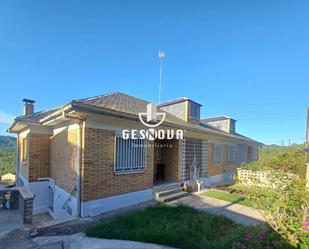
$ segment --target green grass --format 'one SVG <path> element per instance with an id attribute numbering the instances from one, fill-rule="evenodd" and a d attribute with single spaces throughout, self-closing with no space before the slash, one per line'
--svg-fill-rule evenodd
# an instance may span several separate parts
<path id="1" fill-rule="evenodd" d="M 136 212 L 120 216 L 110 222 L 92 226 L 86 229 L 87 236 L 103 238 L 129 240 L 160 244 L 189 249 L 204 248 L 226 248 L 243 232 L 243 226 L 235 224 L 230 220 L 220 216 L 216 216 L 200 212 L 192 208 L 185 206 L 170 207 L 165 205 L 160 205 L 155 207 L 146 209 L 145 211 Z"/>
<path id="2" fill-rule="evenodd" d="M 101 238 L 137 241 L 149 243 L 153 243 L 185 249 L 212 249 L 243 248 L 238 246 L 249 242 L 253 244 L 255 249 L 265 248 L 273 242 L 276 235 L 272 232 L 266 233 L 266 236 L 273 236 L 269 239 L 261 239 L 256 235 L 260 230 L 256 229 L 266 229 L 257 227 L 255 228 L 239 225 L 224 217 L 212 215 L 183 205 L 175 207 L 163 205 L 160 205 L 141 211 L 125 214 L 117 217 L 110 221 L 88 227 L 85 232 L 87 236 Z M 253 239 L 247 242 L 248 232 L 253 234 Z M 272 248 L 289 248 L 283 247 L 281 243 L 279 247 L 269 247 Z M 253 247 L 244 247 L 248 249 Z"/>
<path id="3" fill-rule="evenodd" d="M 235 193 L 227 193 L 225 192 L 212 189 L 208 191 L 207 191 L 201 194 L 204 196 L 222 200 L 234 203 L 240 204 L 246 206 L 251 207 L 253 206 L 251 202 L 243 197 Z"/>

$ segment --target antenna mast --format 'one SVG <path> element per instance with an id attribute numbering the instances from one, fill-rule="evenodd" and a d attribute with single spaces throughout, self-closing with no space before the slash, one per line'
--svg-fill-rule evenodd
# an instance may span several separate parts
<path id="1" fill-rule="evenodd" d="M 162 80 L 162 74 L 163 58 L 165 57 L 165 53 L 164 51 L 160 51 L 159 49 L 158 56 L 160 60 L 160 76 L 159 89 L 158 104 L 160 104 L 161 100 L 161 96 Z"/>

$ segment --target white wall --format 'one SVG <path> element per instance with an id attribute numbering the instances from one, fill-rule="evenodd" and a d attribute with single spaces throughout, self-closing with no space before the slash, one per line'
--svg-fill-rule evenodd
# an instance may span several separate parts
<path id="1" fill-rule="evenodd" d="M 153 198 L 153 191 L 152 189 L 148 189 L 146 190 L 140 191 L 114 196 L 101 199 L 84 202 L 81 203 L 81 216 L 83 217 L 92 216 L 90 217 L 95 216 L 100 214 L 106 212 L 136 204 L 152 200 Z"/>
<path id="2" fill-rule="evenodd" d="M 51 179 L 45 178 L 39 181 L 32 182 L 28 182 L 24 177 L 20 175 L 20 178 L 23 182 L 25 187 L 27 187 L 35 196 L 33 204 L 33 214 L 37 214 L 49 212 L 53 217 L 55 219 L 65 218 L 71 216 L 68 212 L 70 208 L 72 211 L 72 215 L 77 215 L 77 203 L 76 199 L 73 195 L 68 202 L 64 210 L 63 207 L 70 194 L 66 192 L 60 187 L 54 183 Z M 50 208 L 53 205 L 53 213 Z"/>
<path id="3" fill-rule="evenodd" d="M 210 187 L 214 186 L 218 183 L 224 181 L 229 183 L 233 183 L 234 181 L 233 177 L 234 173 L 230 172 L 228 172 L 226 173 L 209 177 L 201 178 L 204 184 L 204 187 Z"/>
<path id="4" fill-rule="evenodd" d="M 52 215 L 54 219 L 66 218 L 68 217 L 77 215 L 77 202 L 75 197 L 71 196 L 69 201 L 68 198 L 70 194 L 65 191 L 61 188 L 55 184 L 54 189 L 53 209 L 54 210 Z M 68 201 L 66 207 L 65 205 L 65 210 L 63 207 L 65 203 L 68 199 Z M 71 209 L 71 215 L 70 213 L 69 209 L 70 211 Z"/>

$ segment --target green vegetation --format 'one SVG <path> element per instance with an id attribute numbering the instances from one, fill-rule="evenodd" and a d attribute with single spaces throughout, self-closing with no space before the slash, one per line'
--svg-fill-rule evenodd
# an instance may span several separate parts
<path id="1" fill-rule="evenodd" d="M 250 164 L 245 165 L 244 167 L 250 169 L 254 170 L 269 169 L 281 170 L 287 172 L 298 174 L 302 179 L 305 175 L 306 170 L 305 161 L 305 154 L 304 150 L 305 146 L 304 144 L 296 145 L 297 144 L 289 146 L 264 146 L 260 149 L 259 154 L 259 160 Z"/>
<path id="2" fill-rule="evenodd" d="M 281 240 L 277 234 L 263 227 L 247 227 L 239 225 L 224 217 L 211 215 L 183 205 L 174 207 L 163 205 L 159 205 L 145 210 L 119 216 L 108 222 L 88 227 L 86 231 L 87 236 L 102 238 L 113 239 L 129 240 L 160 244 L 179 248 L 190 249 L 210 249 L 241 248 L 252 248 L 256 249 L 263 248 L 290 248 L 290 246 Z"/>
<path id="3" fill-rule="evenodd" d="M 245 189 L 246 191 L 246 197 L 250 199 L 255 206 L 263 210 L 268 223 L 274 230 L 281 234 L 283 238 L 299 248 L 305 249 L 309 249 L 309 192 L 306 188 L 305 173 L 306 168 L 305 161 L 304 145 L 295 145 L 287 147 L 273 147 L 265 146 L 260 152 L 260 157 L 259 161 L 243 166 L 252 170 L 262 170 L 271 169 L 270 174 L 267 175 L 268 181 L 261 184 L 258 179 L 252 179 L 256 184 Z"/>
<path id="4" fill-rule="evenodd" d="M 16 159 L 16 140 L 14 137 L 6 136 L 0 136 L 0 176 L 7 173 L 14 173 L 15 175 Z"/>
<path id="5" fill-rule="evenodd" d="M 244 197 L 236 193 L 229 193 L 213 189 L 207 191 L 202 194 L 204 196 L 222 200 L 234 203 L 240 204 L 245 206 L 252 207 L 252 203 Z"/>

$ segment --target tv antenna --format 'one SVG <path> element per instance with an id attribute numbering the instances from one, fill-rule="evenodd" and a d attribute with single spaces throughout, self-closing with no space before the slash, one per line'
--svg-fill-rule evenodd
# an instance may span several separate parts
<path id="1" fill-rule="evenodd" d="M 160 50 L 158 52 L 158 56 L 160 60 L 160 74 L 159 89 L 158 103 L 160 104 L 161 100 L 161 96 L 162 80 L 162 73 L 163 59 L 165 56 L 165 52 Z"/>

